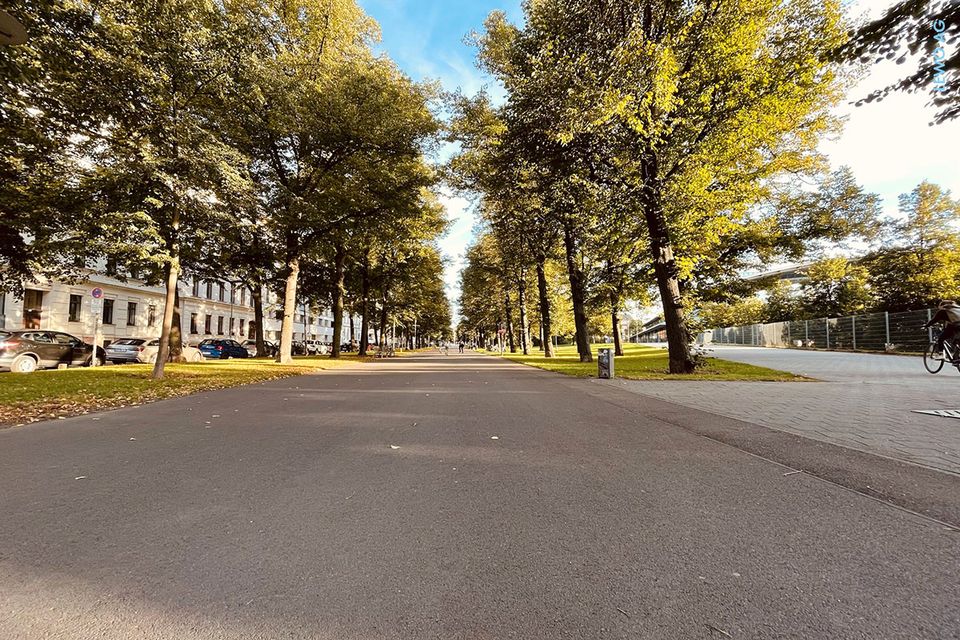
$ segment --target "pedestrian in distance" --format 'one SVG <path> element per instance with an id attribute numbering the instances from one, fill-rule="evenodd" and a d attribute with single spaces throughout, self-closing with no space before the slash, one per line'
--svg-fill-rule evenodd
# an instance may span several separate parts
<path id="1" fill-rule="evenodd" d="M 464 353 L 465 348 L 465 344 L 463 340 L 462 339 L 459 343 L 459 353 L 462 354 Z"/>

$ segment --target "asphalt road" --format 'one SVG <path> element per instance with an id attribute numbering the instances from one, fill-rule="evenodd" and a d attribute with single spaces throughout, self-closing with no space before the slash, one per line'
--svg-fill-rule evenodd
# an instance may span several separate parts
<path id="1" fill-rule="evenodd" d="M 696 434 L 676 424 L 711 419 L 695 410 L 676 406 L 669 423 L 644 412 L 643 400 L 615 388 L 557 376 L 479 355 L 405 358 L 0 432 L 0 638 L 208 639 L 213 638 L 407 639 L 706 638 L 960 638 L 960 531 L 800 472 Z"/>

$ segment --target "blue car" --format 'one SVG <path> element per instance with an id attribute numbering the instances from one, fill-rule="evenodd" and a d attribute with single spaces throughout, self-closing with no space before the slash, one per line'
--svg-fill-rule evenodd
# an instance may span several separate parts
<path id="1" fill-rule="evenodd" d="M 206 339 L 199 343 L 198 347 L 200 351 L 205 358 L 215 359 L 244 358 L 248 358 L 250 353 L 239 343 L 233 340 L 225 339 Z"/>

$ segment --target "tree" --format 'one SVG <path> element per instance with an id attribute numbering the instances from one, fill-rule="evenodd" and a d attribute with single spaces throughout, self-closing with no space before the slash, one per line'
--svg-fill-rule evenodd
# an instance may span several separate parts
<path id="1" fill-rule="evenodd" d="M 909 55 L 917 59 L 917 66 L 897 82 L 875 91 L 856 102 L 857 106 L 881 100 L 894 92 L 914 92 L 925 89 L 930 91 L 930 104 L 938 109 L 933 122 L 937 124 L 960 117 L 960 99 L 956 90 L 960 77 L 960 51 L 954 46 L 951 54 L 948 45 L 956 42 L 956 25 L 960 23 L 960 4 L 951 0 L 903 0 L 890 7 L 878 18 L 862 25 L 851 33 L 850 39 L 835 51 L 836 57 L 852 62 L 867 63 L 895 59 L 898 64 L 906 62 Z"/>
<path id="2" fill-rule="evenodd" d="M 138 229 L 140 238 L 139 253 L 127 257 L 128 268 L 151 263 L 162 271 L 166 290 L 160 346 L 152 377 L 161 379 L 168 356 L 180 272 L 197 257 L 192 248 L 205 244 L 205 235 L 214 233 L 231 214 L 223 204 L 226 194 L 247 191 L 246 158 L 222 136 L 219 127 L 236 72 L 236 53 L 243 43 L 231 28 L 224 7 L 201 0 L 152 0 L 134 5 L 116 0 L 104 0 L 93 7 L 93 28 L 89 38 L 97 53 L 83 59 L 83 80 L 64 95 L 72 102 L 92 104 L 83 124 L 81 152 L 94 167 L 85 187 L 93 196 L 93 212 L 119 230 Z"/>
<path id="3" fill-rule="evenodd" d="M 806 0 L 784 4 L 768 0 L 745 0 L 728 3 L 607 2 L 546 0 L 526 5 L 527 19 L 523 31 L 510 27 L 500 15 L 490 17 L 480 54 L 508 89 L 508 108 L 530 134 L 525 152 L 556 176 L 553 205 L 569 223 L 564 229 L 575 307 L 580 273 L 572 256 L 579 247 L 578 227 L 590 226 L 599 187 L 616 191 L 611 200 L 642 215 L 647 234 L 646 242 L 667 324 L 671 373 L 692 371 L 684 289 L 697 256 L 677 252 L 692 245 L 711 250 L 715 238 L 696 238 L 740 219 L 767 194 L 767 181 L 787 170 L 802 173 L 817 167 L 816 138 L 832 126 L 829 110 L 843 92 L 834 66 L 821 60 L 844 39 L 839 5 Z"/>
<path id="4" fill-rule="evenodd" d="M 739 326 L 759 323 L 763 320 L 764 308 L 763 302 L 757 298 L 745 298 L 731 302 L 710 302 L 703 304 L 699 310 L 699 324 L 706 328 L 717 328 Z"/>
<path id="5" fill-rule="evenodd" d="M 911 192 L 900 197 L 900 217 L 888 220 L 883 226 L 881 247 L 867 256 L 862 262 L 869 271 L 872 289 L 885 310 L 906 310 L 934 306 L 942 299 L 960 299 L 960 240 L 956 226 L 960 220 L 960 200 L 951 197 L 951 193 L 925 180 Z"/>
<path id="6" fill-rule="evenodd" d="M 779 280 L 767 289 L 767 295 L 763 311 L 763 322 L 780 322 L 800 319 L 802 312 L 802 300 L 794 291 L 793 285 L 788 280 Z"/>
<path id="7" fill-rule="evenodd" d="M 807 278 L 803 285 L 804 310 L 808 316 L 817 318 L 846 316 L 864 312 L 872 306 L 874 298 L 869 286 L 867 269 L 845 258 L 839 257 L 826 259 L 816 263 L 807 270 Z"/>
<path id="8" fill-rule="evenodd" d="M 83 162 L 85 134 L 100 126 L 109 110 L 100 102 L 110 87 L 89 83 L 88 60 L 108 56 L 103 39 L 104 26 L 99 24 L 93 7 L 84 3 L 65 3 L 53 0 L 17 1 L 5 5 L 19 18 L 31 36 L 26 44 L 0 47 L 0 74 L 4 89 L 0 110 L 0 291 L 20 292 L 24 282 L 47 278 L 79 280 L 105 260 L 125 262 L 125 258 L 137 252 L 141 233 L 150 233 L 148 222 L 93 210 L 88 204 L 93 196 L 86 182 L 93 170 L 89 162 Z"/>

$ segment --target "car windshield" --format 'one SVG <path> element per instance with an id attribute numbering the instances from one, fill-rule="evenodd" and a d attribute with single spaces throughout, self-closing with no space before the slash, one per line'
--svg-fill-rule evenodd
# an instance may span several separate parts
<path id="1" fill-rule="evenodd" d="M 200 342 L 201 347 L 202 346 L 209 345 L 213 345 L 217 343 L 217 341 L 215 340 L 210 339 L 206 339 Z"/>
<path id="2" fill-rule="evenodd" d="M 119 339 L 114 342 L 113 345 L 131 345 L 138 346 L 143 344 L 146 340 L 140 339 L 125 338 L 123 339 Z"/>

